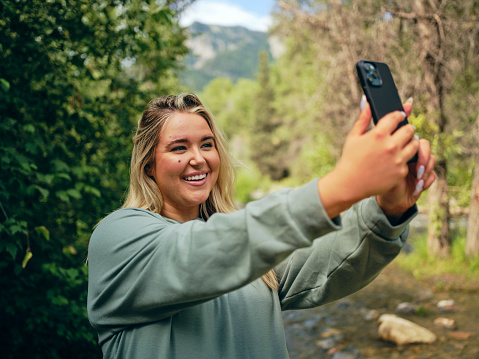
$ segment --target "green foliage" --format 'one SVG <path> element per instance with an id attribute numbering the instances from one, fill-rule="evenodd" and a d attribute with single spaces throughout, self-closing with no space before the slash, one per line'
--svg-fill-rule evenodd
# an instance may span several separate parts
<path id="1" fill-rule="evenodd" d="M 430 310 L 426 307 L 422 306 L 418 306 L 415 312 L 416 315 L 424 316 L 428 316 L 430 314 Z"/>
<path id="2" fill-rule="evenodd" d="M 2 358 L 89 358 L 100 357 L 95 334 L 88 322 L 86 314 L 87 268 L 85 264 L 88 240 L 93 227 L 100 218 L 117 207 L 128 184 L 128 161 L 131 145 L 131 133 L 139 113 L 147 100 L 174 83 L 170 74 L 179 59 L 185 52 L 183 31 L 178 27 L 175 12 L 160 3 L 137 0 L 130 1 L 44 0 L 0 1 L 1 20 L 0 61 L 0 191 L 0 275 L 2 319 Z"/>
<path id="3" fill-rule="evenodd" d="M 470 63 L 456 79 L 450 92 L 447 103 L 450 112 L 456 114 L 460 114 L 460 116 L 452 118 L 452 123 L 451 128 L 454 128 L 453 132 L 460 134 L 455 140 L 454 148 L 459 148 L 459 150 L 454 152 L 450 159 L 450 163 L 448 175 L 448 183 L 450 187 L 451 196 L 459 207 L 465 208 L 470 205 L 474 167 L 474 157 L 469 153 L 477 153 L 478 145 L 477 138 L 474 134 L 474 124 L 479 117 L 479 109 L 477 105 L 479 102 L 479 76 L 477 72 Z"/>
<path id="4" fill-rule="evenodd" d="M 437 279 L 437 284 L 442 285 L 441 277 L 446 274 L 457 276 L 460 280 L 455 284 L 462 285 L 470 290 L 470 286 L 479 284 L 479 257 L 469 258 L 465 255 L 465 227 L 452 232 L 452 245 L 450 258 L 437 258 L 429 253 L 426 234 L 411 239 L 412 245 L 414 249 L 413 252 L 407 254 L 403 253 L 396 260 L 402 268 L 412 273 L 416 279 L 426 280 Z"/>
<path id="5" fill-rule="evenodd" d="M 288 129 L 278 115 L 274 106 L 275 100 L 275 91 L 270 77 L 269 60 L 268 55 L 262 51 L 260 58 L 260 64 L 258 74 L 258 82 L 260 89 L 254 104 L 255 108 L 252 130 L 250 134 L 251 142 L 251 158 L 262 173 L 277 181 L 290 176 L 290 169 L 285 157 L 287 153 L 290 143 L 290 138 L 288 135 Z"/>
<path id="6" fill-rule="evenodd" d="M 457 164 L 451 167 L 448 173 L 448 182 L 452 205 L 459 208 L 465 208 L 469 207 L 471 201 L 472 183 L 474 168 L 474 158 L 468 157 L 465 158 L 457 156 L 451 160 Z"/>
<path id="7" fill-rule="evenodd" d="M 230 140 L 231 149 L 235 157 L 244 162 L 249 158 L 249 149 L 247 143 L 252 124 L 255 108 L 255 101 L 259 88 L 258 83 L 253 80 L 247 79 L 240 79 L 235 85 L 231 79 L 223 78 L 217 78 L 208 84 L 199 96 L 212 112 L 221 128 Z"/>
<path id="8" fill-rule="evenodd" d="M 417 111 L 409 117 L 409 121 L 416 126 L 416 134 L 421 138 L 426 138 L 430 140 L 431 144 L 431 149 L 435 154 L 438 150 L 439 142 L 441 140 L 445 149 L 443 153 L 449 164 L 448 168 L 447 179 L 449 187 L 449 194 L 451 198 L 451 205 L 455 207 L 465 208 L 469 206 L 470 200 L 471 187 L 473 172 L 473 158 L 462 153 L 464 144 L 462 140 L 466 134 L 461 130 L 452 130 L 451 133 L 447 132 L 439 133 L 437 126 L 433 121 L 429 121 L 426 115 L 422 113 L 417 114 Z"/>
<path id="9" fill-rule="evenodd" d="M 324 134 L 320 133 L 316 133 L 312 141 L 303 147 L 303 155 L 307 163 L 311 169 L 311 174 L 321 177 L 332 171 L 335 167 L 336 163 L 336 158 L 331 154 L 335 152 L 331 150 L 332 145 L 331 140 Z M 303 162 L 303 167 L 305 164 Z"/>
<path id="10" fill-rule="evenodd" d="M 234 189 L 235 199 L 240 205 L 244 205 L 253 200 L 259 199 L 266 194 L 272 185 L 270 179 L 266 176 L 260 174 L 257 170 L 250 167 L 240 166 L 237 171 L 237 178 Z"/>
<path id="11" fill-rule="evenodd" d="M 256 160 L 255 169 L 261 161 L 264 166 L 259 169 L 262 175 L 271 176 L 271 172 L 277 172 L 276 179 L 282 178 L 286 172 L 289 176 L 287 181 L 281 179 L 281 185 L 298 185 L 318 175 L 317 169 L 321 168 L 323 174 L 325 169 L 333 167 L 340 149 L 329 142 L 331 130 L 330 119 L 324 116 L 326 86 L 320 85 L 327 74 L 328 67 L 317 63 L 311 42 L 288 38 L 288 52 L 271 64 L 267 55 L 263 53 L 261 65 L 258 69 L 257 80 L 241 79 L 235 83 L 231 79 L 217 78 L 209 83 L 200 95 L 215 115 L 221 127 L 230 139 L 231 148 L 236 158 L 248 163 L 253 156 Z"/>

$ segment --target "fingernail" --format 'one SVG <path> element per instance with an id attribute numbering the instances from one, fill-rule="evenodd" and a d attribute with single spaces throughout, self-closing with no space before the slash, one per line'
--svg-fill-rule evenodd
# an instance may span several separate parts
<path id="1" fill-rule="evenodd" d="M 401 111 L 401 114 L 404 116 L 402 117 L 406 117 L 406 113 L 403 111 Z"/>
<path id="2" fill-rule="evenodd" d="M 365 94 L 364 96 L 363 94 L 361 99 L 360 106 L 360 110 L 363 111 L 364 111 L 364 110 L 366 107 L 366 102 L 367 102 Z"/>
<path id="3" fill-rule="evenodd" d="M 406 100 L 406 103 L 412 104 L 413 103 L 413 99 L 414 98 L 410 97 Z"/>
<path id="4" fill-rule="evenodd" d="M 424 185 L 424 181 L 421 179 L 417 184 L 415 188 L 415 190 L 413 194 L 413 196 L 415 196 L 419 195 L 422 191 Z"/>
<path id="5" fill-rule="evenodd" d="M 417 140 L 419 140 L 419 136 L 418 135 L 414 135 L 414 138 Z"/>
<path id="6" fill-rule="evenodd" d="M 422 165 L 418 168 L 417 175 L 417 179 L 420 180 L 421 180 L 424 174 L 425 170 L 425 166 L 423 165 Z"/>

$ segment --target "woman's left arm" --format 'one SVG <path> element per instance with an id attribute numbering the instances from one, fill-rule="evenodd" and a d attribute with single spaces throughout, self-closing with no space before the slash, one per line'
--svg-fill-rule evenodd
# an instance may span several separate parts
<path id="1" fill-rule="evenodd" d="M 326 235 L 315 240 L 312 247 L 296 250 L 290 257 L 275 268 L 280 280 L 279 296 L 283 310 L 311 308 L 339 299 L 355 292 L 367 285 L 379 274 L 381 270 L 397 256 L 406 241 L 408 233 L 408 224 L 417 213 L 415 204 L 407 211 L 407 215 L 399 225 L 392 225 L 378 205 L 377 200 L 373 197 L 358 203 L 345 213 L 341 221 L 341 229 Z"/>
<path id="2" fill-rule="evenodd" d="M 409 174 L 394 187 L 381 194 L 358 203 L 348 210 L 342 220 L 342 229 L 315 240 L 312 247 L 298 250 L 276 268 L 280 281 L 279 294 L 283 309 L 296 309 L 313 307 L 333 301 L 357 291 L 372 281 L 388 263 L 396 257 L 405 243 L 408 233 L 408 224 L 417 213 L 416 203 L 423 191 L 429 188 L 436 179 L 434 171 L 435 158 L 431 154 L 430 143 L 422 138 L 419 142 L 418 162 L 409 164 Z M 405 103 L 404 110 L 408 116 L 411 112 L 413 103 Z"/>

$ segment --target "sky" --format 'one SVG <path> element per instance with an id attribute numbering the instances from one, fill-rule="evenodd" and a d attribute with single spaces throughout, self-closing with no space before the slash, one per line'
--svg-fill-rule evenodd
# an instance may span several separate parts
<path id="1" fill-rule="evenodd" d="M 274 0 L 196 0 L 182 15 L 180 19 L 181 25 L 188 26 L 197 21 L 202 23 L 211 25 L 234 26 L 243 26 L 252 30 L 266 32 L 270 24 L 270 13 L 275 2 Z"/>

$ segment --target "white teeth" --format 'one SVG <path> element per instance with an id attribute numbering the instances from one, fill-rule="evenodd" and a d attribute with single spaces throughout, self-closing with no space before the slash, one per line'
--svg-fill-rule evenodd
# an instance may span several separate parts
<path id="1" fill-rule="evenodd" d="M 206 178 L 206 174 L 201 174 L 203 175 L 197 175 L 189 177 L 184 177 L 185 180 L 190 181 L 194 181 L 201 180 L 205 178 Z"/>

